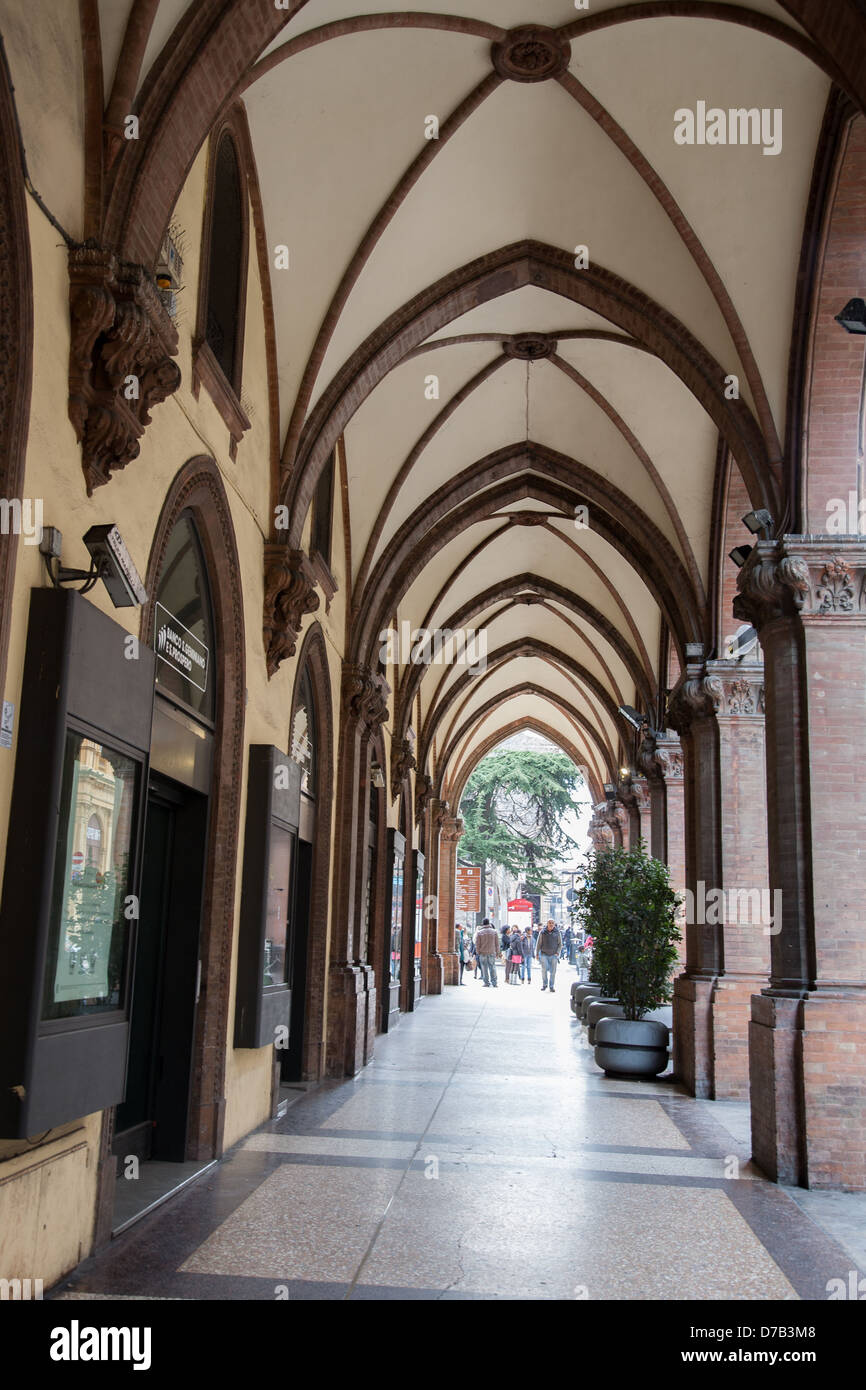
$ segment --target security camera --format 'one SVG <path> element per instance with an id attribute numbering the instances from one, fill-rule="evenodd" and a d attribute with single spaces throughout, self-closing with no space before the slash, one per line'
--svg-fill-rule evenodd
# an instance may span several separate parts
<path id="1" fill-rule="evenodd" d="M 112 524 L 93 525 L 84 536 L 83 541 L 91 556 L 99 576 L 105 584 L 115 607 L 137 606 L 146 603 L 147 594 L 137 570 L 117 526 Z"/>

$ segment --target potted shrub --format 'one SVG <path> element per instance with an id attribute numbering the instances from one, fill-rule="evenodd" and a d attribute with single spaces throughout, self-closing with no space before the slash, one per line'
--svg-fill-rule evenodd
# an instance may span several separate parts
<path id="1" fill-rule="evenodd" d="M 676 943 L 682 938 L 674 918 L 678 900 L 670 885 L 668 867 L 648 854 L 642 842 L 634 849 L 606 848 L 590 855 L 586 878 L 579 900 L 584 918 L 595 939 L 593 973 L 607 997 L 618 1000 L 624 1017 L 600 1019 L 595 1028 L 595 1061 L 606 1071 L 639 1075 L 656 1075 L 667 1066 L 669 1031 L 665 1024 L 645 1019 L 645 1015 L 670 1001 L 672 994 L 672 972 L 677 961 Z"/>

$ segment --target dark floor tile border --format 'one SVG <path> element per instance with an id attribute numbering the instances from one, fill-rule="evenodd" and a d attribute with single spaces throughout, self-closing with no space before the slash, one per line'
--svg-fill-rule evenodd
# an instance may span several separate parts
<path id="1" fill-rule="evenodd" d="M 281 1302 L 344 1299 L 350 1287 L 348 1282 L 335 1283 L 286 1279 L 267 1279 L 256 1276 L 223 1275 L 170 1272 L 157 1284 L 150 1280 L 145 1288 L 138 1284 L 121 1290 L 115 1282 L 100 1278 L 92 1278 L 86 1286 L 81 1282 L 68 1281 L 64 1287 L 55 1289 L 48 1297 L 56 1299 L 59 1292 L 82 1292 L 133 1296 L 137 1293 L 150 1298 L 168 1298 L 195 1301 L 266 1301 Z M 288 1289 L 288 1299 L 276 1297 L 276 1290 Z"/>
<path id="2" fill-rule="evenodd" d="M 851 1256 L 808 1217 L 806 1213 L 777 1185 L 731 1180 L 725 1186 L 726 1193 L 752 1231 L 803 1299 L 819 1301 L 828 1299 L 827 1282 L 832 1279 L 842 1279 L 847 1289 L 849 1272 L 857 1268 Z M 858 1269 L 858 1279 L 865 1271 Z"/>

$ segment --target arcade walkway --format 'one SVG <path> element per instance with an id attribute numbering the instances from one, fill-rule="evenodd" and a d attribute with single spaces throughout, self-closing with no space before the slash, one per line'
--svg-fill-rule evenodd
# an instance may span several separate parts
<path id="1" fill-rule="evenodd" d="M 768 1183 L 748 1164 L 748 1120 L 741 1105 L 693 1101 L 668 1080 L 647 1084 L 609 1080 L 597 1071 L 568 1008 L 572 969 L 561 967 L 556 996 L 540 993 L 540 983 L 491 991 L 473 981 L 422 1003 L 391 1035 L 377 1039 L 375 1062 L 353 1081 L 327 1083 L 237 1146 L 219 1164 L 84 1265 L 54 1293 L 61 1298 L 290 1299 L 827 1299 L 827 1280 L 865 1271 L 862 1197 L 789 1191 Z"/>

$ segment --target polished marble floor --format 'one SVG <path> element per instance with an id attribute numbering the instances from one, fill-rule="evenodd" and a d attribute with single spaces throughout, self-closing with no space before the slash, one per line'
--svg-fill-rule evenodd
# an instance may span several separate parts
<path id="1" fill-rule="evenodd" d="M 642 1083 L 607 1078 L 596 1068 L 583 1031 L 568 1009 L 573 969 L 562 967 L 553 997 L 539 984 L 490 990 L 473 980 L 428 1000 L 377 1043 L 375 1061 L 355 1080 L 324 1084 L 236 1146 L 222 1160 L 84 1264 L 52 1294 L 63 1299 L 404 1299 L 775 1300 L 826 1299 L 828 1281 L 863 1272 L 864 1200 L 859 1196 L 796 1194 L 766 1181 L 749 1162 L 747 1109 L 740 1106 L 694 1101 L 668 1078 Z"/>

